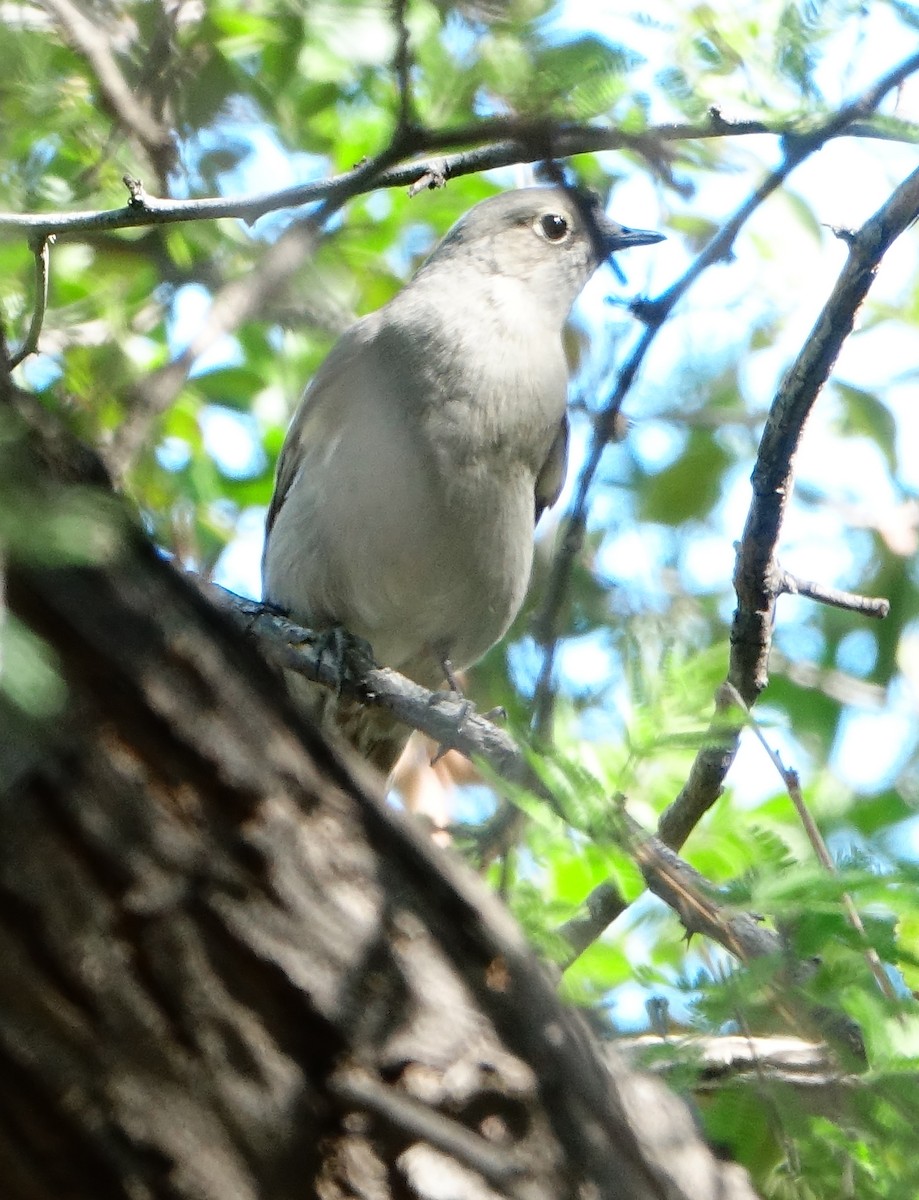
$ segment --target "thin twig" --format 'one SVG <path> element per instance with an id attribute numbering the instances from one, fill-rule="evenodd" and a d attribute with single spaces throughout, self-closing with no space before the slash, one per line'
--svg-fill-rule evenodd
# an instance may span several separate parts
<path id="1" fill-rule="evenodd" d="M 29 329 L 19 350 L 9 356 L 8 369 L 16 368 L 27 356 L 36 352 L 47 306 L 50 258 L 50 245 L 54 240 L 53 236 L 34 238 L 32 245 L 34 260 L 34 304 Z"/>
<path id="2" fill-rule="evenodd" d="M 525 1172 L 525 1164 L 512 1154 L 462 1125 L 459 1121 L 439 1112 L 430 1105 L 392 1086 L 388 1086 L 365 1070 L 349 1069 L 338 1073 L 329 1080 L 330 1092 L 350 1108 L 369 1112 L 386 1125 L 404 1135 L 408 1141 L 424 1141 L 477 1173 L 499 1189 L 513 1178 Z"/>
<path id="3" fill-rule="evenodd" d="M 799 578 L 783 569 L 779 582 L 780 591 L 785 594 L 801 595 L 820 603 L 857 613 L 870 618 L 883 619 L 889 615 L 890 603 L 886 598 L 868 597 Z"/>
<path id="4" fill-rule="evenodd" d="M 785 766 L 778 751 L 770 744 L 746 703 L 736 690 L 727 685 L 732 694 L 732 699 L 746 714 L 749 726 L 781 778 L 817 859 L 826 872 L 832 875 L 838 875 L 836 866 L 820 830 L 808 808 L 801 789 L 798 773 L 792 768 Z M 864 943 L 863 947 L 867 963 L 883 995 L 890 1001 L 896 1001 L 897 997 L 879 955 L 870 943 L 860 915 L 850 894 L 844 891 L 841 897 L 848 921 Z"/>
<path id="5" fill-rule="evenodd" d="M 416 123 L 411 85 L 411 63 L 410 38 L 407 22 L 407 0 L 391 0 L 391 8 L 396 40 L 393 69 L 399 93 L 398 128 L 403 131 L 407 131 L 414 127 Z"/>

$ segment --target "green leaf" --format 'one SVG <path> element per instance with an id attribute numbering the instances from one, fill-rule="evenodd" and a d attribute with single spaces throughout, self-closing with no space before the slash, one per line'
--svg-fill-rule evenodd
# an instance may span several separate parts
<path id="1" fill-rule="evenodd" d="M 647 491 L 640 497 L 639 516 L 640 520 L 678 526 L 690 520 L 707 516 L 720 498 L 723 480 L 722 473 L 730 461 L 730 456 L 715 439 L 695 428 L 690 434 L 684 451 L 674 463 L 655 475 Z"/>

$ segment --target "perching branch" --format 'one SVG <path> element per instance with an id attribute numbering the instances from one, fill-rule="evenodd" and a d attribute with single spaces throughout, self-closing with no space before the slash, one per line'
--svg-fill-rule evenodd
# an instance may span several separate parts
<path id="1" fill-rule="evenodd" d="M 426 734 L 440 746 L 456 750 L 471 759 L 482 759 L 499 777 L 516 786 L 536 788 L 540 786 L 518 745 L 505 731 L 471 709 L 469 704 L 453 692 L 432 692 L 390 668 L 377 667 L 371 660 L 357 664 L 359 672 L 341 674 L 321 649 L 321 637 L 259 602 L 248 600 L 210 584 L 208 594 L 224 607 L 245 632 L 255 637 L 264 653 L 276 666 L 292 670 L 325 687 L 382 708 L 407 725 Z"/>
<path id="2" fill-rule="evenodd" d="M 526 788 L 564 816 L 551 789 L 539 776 L 513 738 L 484 718 L 470 711 L 468 704 L 449 693 L 432 693 L 390 669 L 376 667 L 370 660 L 354 663 L 343 675 L 322 653 L 318 636 L 257 602 L 246 600 L 217 587 L 207 589 L 245 631 L 256 638 L 264 655 L 278 667 L 293 670 L 330 689 L 380 707 L 441 743 L 483 763 L 495 776 L 517 788 Z M 742 962 L 783 952 L 780 937 L 748 913 L 727 910 L 717 899 L 717 888 L 654 836 L 648 834 L 623 811 L 611 813 L 610 832 L 637 863 L 650 890 L 672 908 L 689 934 L 705 934 Z M 607 883 L 587 900 L 587 916 L 577 916 L 558 930 L 571 943 L 573 961 L 628 905 Z M 820 1015 L 786 997 L 786 1017 L 794 1025 L 820 1023 Z M 848 1024 L 842 1033 L 849 1048 L 858 1043 L 857 1028 Z M 838 1036 L 839 1031 L 828 1028 L 827 1036 Z M 800 976 L 805 964 L 794 967 Z"/>
<path id="3" fill-rule="evenodd" d="M 369 660 L 355 663 L 343 674 L 321 653 L 318 636 L 259 603 L 243 599 L 223 589 L 209 586 L 207 591 L 259 645 L 266 658 L 280 668 L 295 671 L 332 690 L 382 708 L 441 743 L 483 763 L 497 778 L 540 797 L 563 817 L 557 799 L 512 738 L 451 693 L 432 693 L 390 669 L 377 667 Z M 720 902 L 717 888 L 654 835 L 649 835 L 623 809 L 611 813 L 608 830 L 638 865 L 649 889 L 674 911 L 688 934 L 704 934 L 743 963 L 767 956 L 777 957 L 787 952 L 779 935 L 751 914 L 731 909 Z M 792 1028 L 817 1029 L 846 1052 L 863 1053 L 857 1025 L 816 1008 L 798 996 L 793 986 L 805 978 L 812 965 L 790 959 L 775 1001 Z M 573 949 L 566 965 L 570 965 L 628 905 L 615 888 L 608 883 L 599 886 L 586 901 L 587 912 L 572 919 L 557 930 Z"/>
<path id="4" fill-rule="evenodd" d="M 516 926 L 482 885 L 358 780 L 309 725 L 298 722 L 274 675 L 127 519 L 126 506 L 97 491 L 112 539 L 72 560 L 16 553 L 6 565 L 7 610 L 49 648 L 62 681 L 53 713 L 25 711 L 0 692 L 0 809 L 4 902 L 0 933 L 0 1109 L 0 1170 L 6 1200 L 67 1195 L 79 1200 L 118 1195 L 191 1197 L 354 1195 L 475 1198 L 637 1200 L 754 1200 L 746 1173 L 709 1152 L 684 1106 L 658 1082 L 603 1054 L 579 1013 L 564 1007 Z M 5 445 L 3 483 L 39 507 L 67 510 L 78 454 L 33 432 Z M 0 365 L 0 399 L 16 400 Z"/>

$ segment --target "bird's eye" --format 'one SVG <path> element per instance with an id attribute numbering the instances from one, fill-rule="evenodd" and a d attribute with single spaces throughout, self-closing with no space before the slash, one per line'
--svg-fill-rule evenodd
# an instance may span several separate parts
<path id="1" fill-rule="evenodd" d="M 538 231 L 548 242 L 561 242 L 569 235 L 570 227 L 566 218 L 559 214 L 553 213 L 540 217 L 537 224 Z"/>

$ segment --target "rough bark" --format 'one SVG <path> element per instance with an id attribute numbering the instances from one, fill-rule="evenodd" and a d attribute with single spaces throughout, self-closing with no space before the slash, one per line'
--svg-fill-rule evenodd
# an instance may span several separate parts
<path id="1" fill-rule="evenodd" d="M 488 1196 L 727 1200 L 753 1197 L 744 1172 L 711 1156 L 684 1106 L 658 1082 L 601 1053 L 580 1017 L 562 1006 L 510 918 L 476 880 L 385 806 L 371 782 L 335 756 L 288 708 L 276 678 L 221 614 L 149 546 L 110 497 L 87 507 L 89 562 L 12 549 L 5 582 L 8 610 L 50 646 L 67 692 L 60 708 L 40 716 L 0 699 L 0 1178 L 4 1200 L 368 1198 Z M 35 436 L 4 455 L 0 505 L 17 493 L 38 513 L 85 502 L 61 474 L 86 479 L 85 462 Z"/>

